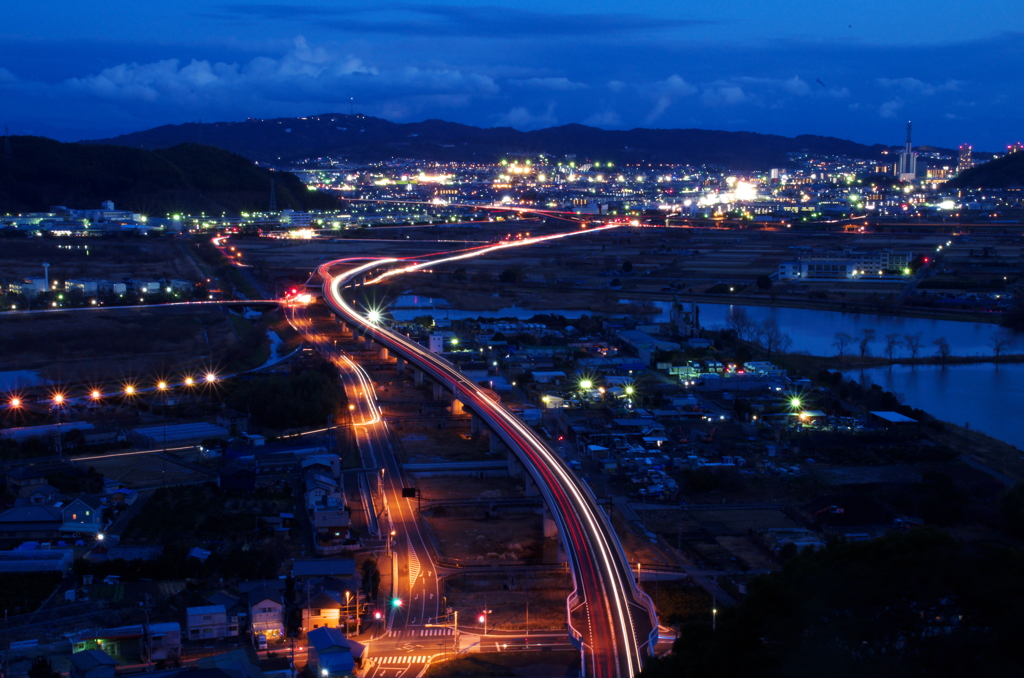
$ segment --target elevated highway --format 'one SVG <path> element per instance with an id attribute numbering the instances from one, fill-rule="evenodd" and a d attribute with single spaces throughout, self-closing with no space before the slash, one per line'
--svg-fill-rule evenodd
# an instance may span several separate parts
<path id="1" fill-rule="evenodd" d="M 444 359 L 402 335 L 384 327 L 348 302 L 343 295 L 344 286 L 353 280 L 365 281 L 367 273 L 389 267 L 377 280 L 410 268 L 389 268 L 401 263 L 394 259 L 379 259 L 362 263 L 340 260 L 320 266 L 325 303 L 352 327 L 423 372 L 431 380 L 444 386 L 491 428 L 526 467 L 554 516 L 574 579 L 574 591 L 566 602 L 570 633 L 583 658 L 585 675 L 628 678 L 638 674 L 657 637 L 657 619 L 651 600 L 637 588 L 619 540 L 591 491 L 534 431 Z M 344 265 L 346 269 L 334 276 L 331 271 Z"/>

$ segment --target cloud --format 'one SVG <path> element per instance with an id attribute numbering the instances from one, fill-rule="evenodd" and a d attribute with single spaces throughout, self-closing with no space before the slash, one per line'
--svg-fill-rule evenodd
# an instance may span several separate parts
<path id="1" fill-rule="evenodd" d="M 748 102 L 752 99 L 740 86 L 728 85 L 726 86 L 718 86 L 705 88 L 701 96 L 701 100 L 704 105 L 714 107 L 734 105 Z"/>
<path id="2" fill-rule="evenodd" d="M 406 3 L 386 3 L 352 7 L 329 7 L 309 5 L 259 4 L 230 5 L 223 8 L 227 18 L 242 16 L 260 18 L 276 22 L 287 21 L 305 22 L 313 20 L 341 31 L 362 34 L 395 34 L 444 37 L 487 36 L 492 38 L 521 40 L 539 36 L 565 36 L 568 30 L 575 36 L 592 36 L 603 37 L 633 33 L 648 33 L 676 28 L 703 26 L 717 22 L 680 18 L 666 18 L 628 13 L 556 13 L 492 6 L 452 6 L 437 4 L 414 5 Z"/>
<path id="3" fill-rule="evenodd" d="M 464 72 L 458 69 L 406 67 L 387 70 L 377 69 L 350 55 L 333 54 L 322 48 L 312 48 L 301 36 L 296 38 L 290 51 L 278 59 L 262 56 L 254 58 L 244 65 L 194 59 L 186 64 L 176 58 L 143 64 L 135 63 L 117 65 L 88 76 L 66 80 L 64 86 L 71 90 L 109 99 L 173 103 L 225 103 L 240 97 L 256 97 L 279 101 L 313 100 L 326 102 L 345 101 L 352 95 L 372 93 L 383 96 L 399 90 L 404 97 L 431 95 L 485 95 L 497 93 L 500 88 L 489 75 Z"/>
<path id="4" fill-rule="evenodd" d="M 905 102 L 899 98 L 894 99 L 884 103 L 879 108 L 879 115 L 884 118 L 893 118 L 899 110 L 903 108 Z"/>
<path id="5" fill-rule="evenodd" d="M 909 77 L 895 79 L 881 78 L 876 81 L 884 87 L 894 89 L 900 89 L 910 94 L 917 94 L 927 96 L 931 96 L 940 92 L 960 90 L 967 82 L 951 79 L 939 84 L 932 84 Z"/>
<path id="6" fill-rule="evenodd" d="M 663 114 L 677 98 L 689 96 L 697 92 L 698 88 L 686 81 L 678 75 L 674 74 L 665 80 L 638 86 L 641 93 L 650 98 L 654 99 L 654 106 L 645 119 L 647 123 L 653 122 Z"/>
<path id="7" fill-rule="evenodd" d="M 605 110 L 594 114 L 583 120 L 583 124 L 598 127 L 614 127 L 622 124 L 622 120 L 618 113 L 611 110 Z"/>
<path id="8" fill-rule="evenodd" d="M 527 108 L 523 106 L 518 106 L 513 108 L 508 112 L 498 118 L 497 122 L 499 126 L 507 126 L 522 130 L 536 129 L 553 126 L 557 124 L 557 119 L 554 115 L 555 104 L 551 102 L 544 113 L 537 115 L 531 114 Z"/>
<path id="9" fill-rule="evenodd" d="M 607 82 L 607 87 L 612 91 L 617 93 L 622 91 L 626 89 L 628 85 L 624 82 L 616 80 Z"/>
<path id="10" fill-rule="evenodd" d="M 575 82 L 563 77 L 546 77 L 544 78 L 532 78 L 521 80 L 509 80 L 512 84 L 523 87 L 557 91 L 565 91 L 587 89 L 588 85 L 581 83 Z"/>
<path id="11" fill-rule="evenodd" d="M 7 84 L 16 82 L 18 79 L 15 75 L 8 70 L 4 68 L 0 67 L 0 84 Z"/>

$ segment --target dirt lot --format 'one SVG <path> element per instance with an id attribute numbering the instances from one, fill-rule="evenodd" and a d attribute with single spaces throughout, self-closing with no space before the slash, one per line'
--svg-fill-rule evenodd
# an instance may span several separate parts
<path id="1" fill-rule="evenodd" d="M 470 630 L 480 626 L 478 618 L 482 610 L 489 608 L 488 629 L 513 630 L 523 630 L 527 628 L 525 610 L 529 604 L 529 630 L 563 629 L 566 618 L 566 599 L 572 587 L 568 573 L 553 571 L 549 573 L 469 574 L 450 576 L 445 583 L 445 593 L 448 604 L 460 612 L 460 629 Z"/>
<path id="2" fill-rule="evenodd" d="M 477 478 L 461 477 L 418 477 L 415 482 L 422 495 L 424 502 L 435 501 L 441 499 L 482 499 L 512 497 L 521 497 L 525 495 L 524 483 L 522 479 L 505 477 L 491 477 Z"/>
<path id="3" fill-rule="evenodd" d="M 167 461 L 155 454 L 126 454 L 128 455 L 97 461 L 90 461 L 89 466 L 93 467 L 105 477 L 123 482 L 126 486 L 133 489 L 199 481 L 211 481 L 211 476 L 184 467 L 171 461 Z"/>
<path id="4" fill-rule="evenodd" d="M 475 653 L 453 660 L 431 664 L 425 674 L 426 678 L 559 678 L 579 675 L 579 653 L 575 651 L 555 651 L 553 652 L 521 652 Z"/>
<path id="5" fill-rule="evenodd" d="M 542 519 L 538 510 L 527 507 L 500 508 L 492 512 L 487 505 L 447 506 L 424 510 L 424 521 L 434 537 L 440 556 L 465 560 L 488 560 L 497 561 L 520 560 L 539 560 L 542 554 Z"/>
<path id="6" fill-rule="evenodd" d="M 486 436 L 478 436 L 474 438 L 468 433 L 436 428 L 436 424 L 427 423 L 416 425 L 406 422 L 402 429 L 400 439 L 404 463 L 451 462 L 462 462 L 482 460 L 502 460 L 504 455 L 490 452 L 490 439 Z"/>

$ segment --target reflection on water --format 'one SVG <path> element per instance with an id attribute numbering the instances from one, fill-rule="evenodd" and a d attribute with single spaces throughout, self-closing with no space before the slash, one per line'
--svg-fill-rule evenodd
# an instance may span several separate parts
<path id="1" fill-rule="evenodd" d="M 940 419 L 975 429 L 1024 449 L 1024 426 L 1019 417 L 1020 406 L 1024 401 L 1024 363 L 1008 364 L 981 364 L 941 366 L 902 366 L 882 367 L 844 372 L 846 378 L 866 383 L 876 383 L 885 390 L 903 394 L 907 405 L 923 410 Z"/>
<path id="2" fill-rule="evenodd" d="M 874 329 L 877 338 L 871 346 L 873 355 L 882 355 L 886 334 L 904 335 L 921 332 L 921 347 L 919 357 L 935 355 L 936 348 L 932 342 L 939 337 L 946 337 L 953 355 L 968 356 L 988 356 L 992 354 L 991 338 L 994 333 L 1006 331 L 990 324 L 800 309 L 751 306 L 735 306 L 746 310 L 749 317 L 759 322 L 773 316 L 782 329 L 793 337 L 792 351 L 826 356 L 838 353 L 832 343 L 837 332 L 843 332 L 857 338 L 863 329 Z M 561 315 L 569 319 L 595 313 L 588 311 L 560 309 L 539 311 L 512 306 L 494 311 L 466 311 L 448 308 L 448 302 L 443 299 L 405 294 L 392 305 L 392 315 L 397 320 L 410 320 L 420 315 L 433 315 L 437 318 L 461 319 L 481 317 L 501 317 L 527 320 L 538 314 Z M 730 305 L 701 303 L 699 307 L 701 325 L 706 328 L 726 326 Z M 659 310 L 656 314 L 642 316 L 650 322 L 668 322 L 671 302 L 655 301 L 651 303 Z M 901 350 L 897 350 L 896 358 L 906 354 Z M 1024 342 L 1018 341 L 1015 347 L 1019 349 Z"/>
<path id="3" fill-rule="evenodd" d="M 871 380 L 887 390 L 904 394 L 908 405 L 926 411 L 937 418 L 976 429 L 1024 449 L 1024 425 L 1017 419 L 1020 403 L 1024 403 L 1024 364 L 986 364 L 939 366 L 894 366 L 847 372 L 847 378 Z M 992 356 L 990 340 L 994 333 L 1006 331 L 990 324 L 755 306 L 736 306 L 745 309 L 749 317 L 759 322 L 772 316 L 793 339 L 792 351 L 828 356 L 837 354 L 832 344 L 836 333 L 841 332 L 857 337 L 863 329 L 874 329 L 877 339 L 871 346 L 873 355 L 882 355 L 887 334 L 903 335 L 921 333 L 920 358 L 936 354 L 934 339 L 945 337 L 954 356 Z M 396 300 L 392 314 L 396 320 L 410 320 L 420 315 L 432 315 L 436 318 L 460 319 L 482 317 L 528 319 L 541 313 L 574 318 L 595 313 L 587 311 L 558 309 L 542 311 L 510 307 L 488 312 L 449 309 L 444 299 L 407 295 Z M 700 304 L 700 322 L 706 328 L 725 326 L 730 304 Z M 667 322 L 671 302 L 655 301 L 658 313 L 644 318 L 651 322 Z M 1019 352 L 1024 346 L 1019 335 L 1009 352 Z M 898 349 L 896 358 L 906 355 Z"/>

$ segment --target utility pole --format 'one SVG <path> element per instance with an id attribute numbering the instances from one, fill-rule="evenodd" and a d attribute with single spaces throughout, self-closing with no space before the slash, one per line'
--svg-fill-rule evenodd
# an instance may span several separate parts
<path id="1" fill-rule="evenodd" d="M 151 672 L 152 670 L 151 660 L 152 650 L 152 635 L 150 630 L 149 607 L 149 596 L 147 592 L 144 597 L 145 620 L 144 633 L 144 637 L 146 645 L 145 649 L 146 661 L 146 672 Z"/>

